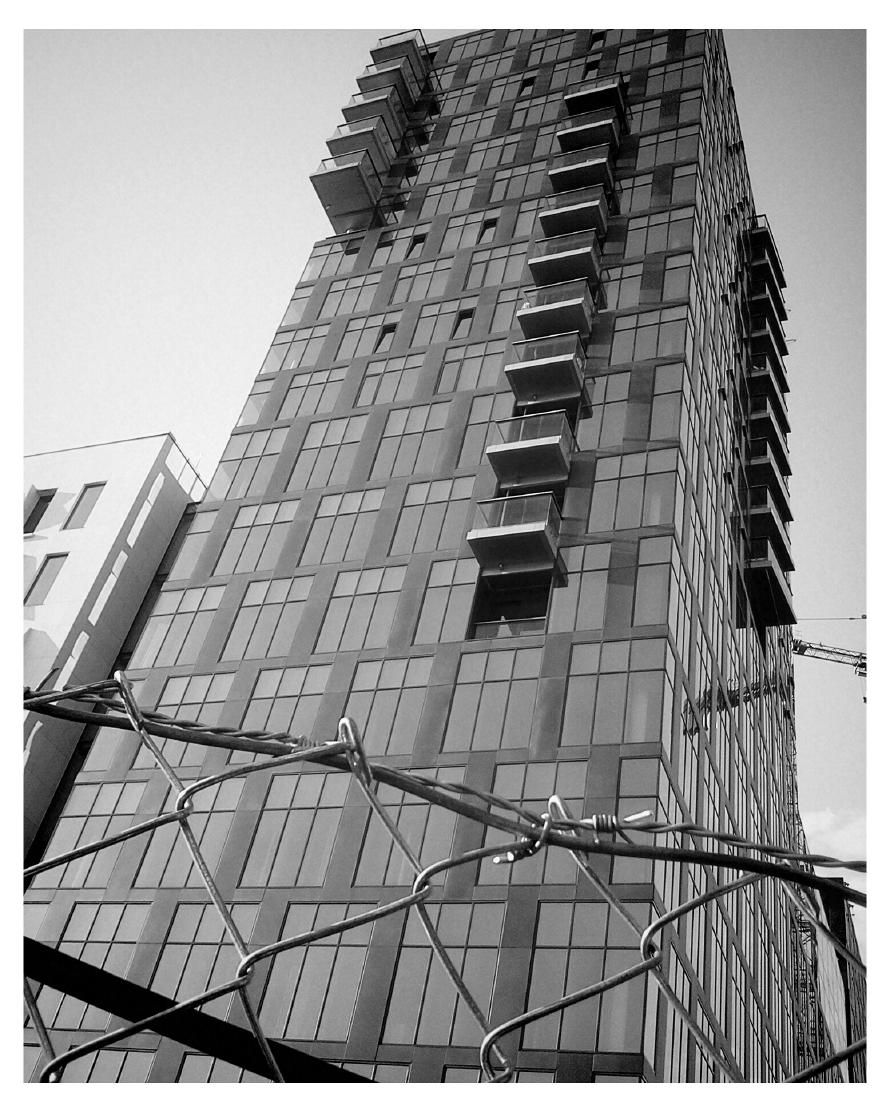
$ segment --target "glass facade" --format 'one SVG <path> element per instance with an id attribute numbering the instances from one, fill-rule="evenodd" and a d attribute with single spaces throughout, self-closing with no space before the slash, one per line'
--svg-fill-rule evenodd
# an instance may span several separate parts
<path id="1" fill-rule="evenodd" d="M 714 31 L 494 30 L 433 44 L 429 83 L 402 112 L 405 139 L 375 195 L 338 210 L 356 166 L 328 168 L 313 179 L 338 233 L 314 247 L 201 508 L 182 529 L 128 647 L 142 705 L 213 723 L 333 737 L 341 714 L 354 716 L 375 760 L 467 783 L 538 809 L 557 790 L 575 814 L 652 812 L 659 821 L 690 821 L 771 843 L 796 844 L 787 517 L 756 494 L 786 484 L 757 454 L 771 408 L 763 383 L 784 384 L 775 336 L 751 315 L 762 290 L 785 283 L 768 227 L 754 208 L 721 33 Z M 478 1081 L 478 1033 L 414 922 L 402 912 L 262 965 L 256 1002 L 272 1036 L 385 1082 Z M 310 768 L 285 775 L 261 771 L 202 795 L 194 826 L 246 936 L 257 946 L 396 898 L 412 878 L 346 775 Z M 563 852 L 549 851 L 512 866 L 483 863 L 454 871 L 429 904 L 453 960 L 497 1022 L 634 963 L 634 941 Z M 795 972 L 806 959 L 784 891 L 770 880 L 707 905 L 666 935 L 666 974 L 675 992 L 750 1081 L 778 1080 L 819 1057 Z M 26 898 L 44 942 L 90 947 L 86 907 L 124 909 L 125 941 L 101 945 L 134 980 L 184 994 L 214 982 L 227 958 L 193 873 L 169 825 L 31 887 Z M 519 1082 L 719 1081 L 719 1077 L 652 984 L 640 979 L 526 1028 L 514 1050 Z M 102 731 L 45 834 L 56 852 L 157 813 L 168 795 L 162 775 L 135 755 L 134 737 Z M 147 1035 L 80 1065 L 82 1080 L 255 1081 L 255 1077 Z M 704 866 L 605 858 L 606 878 L 644 921 L 717 882 Z M 425 864 L 488 843 L 479 824 L 384 788 L 380 799 Z M 476 503 L 544 492 L 551 495 L 557 548 L 543 559 L 517 544 L 509 528 L 473 531 Z M 525 430 L 504 442 L 497 421 L 560 410 L 570 430 L 565 450 Z M 226 768 L 226 751 L 167 742 L 168 755 L 190 780 Z M 58 1007 L 59 1045 L 104 1029 L 104 1016 Z M 540 356 L 524 342 L 569 337 Z"/>

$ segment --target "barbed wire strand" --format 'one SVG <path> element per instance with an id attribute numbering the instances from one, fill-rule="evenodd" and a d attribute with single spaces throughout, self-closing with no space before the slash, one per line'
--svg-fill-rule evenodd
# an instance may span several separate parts
<path id="1" fill-rule="evenodd" d="M 479 789 L 374 766 L 368 761 L 354 721 L 341 718 L 336 740 L 313 746 L 305 737 L 217 728 L 140 710 L 124 672 L 116 672 L 113 680 L 37 695 L 25 689 L 25 708 L 37 712 L 134 732 L 151 753 L 177 797 L 174 811 L 25 869 L 27 877 L 176 821 L 207 893 L 239 957 L 236 979 L 56 1056 L 31 987 L 25 980 L 26 1004 L 48 1062 L 41 1071 L 40 1081 L 58 1081 L 66 1063 L 148 1028 L 159 1019 L 237 992 L 273 1080 L 284 1081 L 246 990 L 257 964 L 282 952 L 342 932 L 414 906 L 430 944 L 457 991 L 484 1034 L 479 1056 L 487 1081 L 508 1081 L 514 1070 L 496 1043 L 504 1034 L 651 971 L 665 996 L 711 1060 L 736 1080 L 743 1080 L 736 1063 L 727 1064 L 667 983 L 661 968 L 662 953 L 652 939 L 665 926 L 709 901 L 770 874 L 782 882 L 797 907 L 826 936 L 841 956 L 864 974 L 864 967 L 790 888 L 793 881 L 805 890 L 825 886 L 824 879 L 802 870 L 751 858 L 694 851 L 666 858 L 739 870 L 750 866 L 757 870 L 711 889 L 661 916 L 643 930 L 585 859 L 591 851 L 659 860 L 658 846 L 634 843 L 627 831 L 649 834 L 670 833 L 724 841 L 734 847 L 809 864 L 850 867 L 824 855 L 803 855 L 687 824 L 639 824 L 640 815 L 622 821 L 611 815 L 574 821 L 558 796 L 551 797 L 547 813 L 539 818 L 525 808 Z M 249 952 L 217 887 L 188 822 L 194 795 L 222 781 L 301 760 L 315 761 L 350 772 L 395 845 L 415 872 L 411 894 L 360 914 Z M 423 902 L 432 890 L 427 881 L 442 871 L 497 853 L 496 859 L 512 863 L 551 845 L 569 850 L 580 870 L 640 939 L 641 962 L 630 969 L 492 1028 L 452 962 Z M 375 781 L 385 782 L 493 827 L 515 831 L 521 838 L 500 847 L 484 846 L 424 867 L 377 797 Z M 270 756 L 270 760 L 240 766 L 183 786 L 150 734 Z M 864 1039 L 786 1080 L 808 1080 L 864 1049 Z M 469 795 L 511 812 L 531 824 L 529 828 L 451 797 L 447 793 Z M 60 701 L 91 702 L 125 712 L 123 717 L 57 706 Z M 599 842 L 599 826 L 624 838 L 625 846 Z M 864 894 L 833 883 L 852 902 L 865 902 Z M 499 1059 L 499 1072 L 489 1061 L 493 1053 Z M 581 835 L 592 830 L 592 842 Z"/>

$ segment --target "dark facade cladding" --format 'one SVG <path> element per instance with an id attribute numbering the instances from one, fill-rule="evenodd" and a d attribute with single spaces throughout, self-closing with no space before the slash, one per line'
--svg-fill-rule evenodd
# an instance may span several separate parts
<path id="1" fill-rule="evenodd" d="M 192 510 L 130 640 L 126 662 L 141 704 L 192 720 L 331 737 L 342 713 L 356 719 L 374 760 L 464 781 L 540 809 L 558 791 L 576 815 L 648 811 L 773 843 L 798 844 L 791 663 L 783 268 L 767 223 L 754 207 L 722 37 L 718 31 L 492 30 L 426 46 L 412 33 L 380 41 L 313 181 L 337 234 L 315 245 L 204 500 Z M 383 1081 L 477 1081 L 479 1034 L 442 974 L 415 921 L 400 914 L 278 957 L 251 986 L 267 1034 Z M 301 774 L 260 772 L 201 795 L 200 840 L 242 932 L 257 946 L 391 898 L 410 877 L 346 774 L 310 769 Z M 431 907 L 453 958 L 496 1023 L 633 964 L 633 942 L 564 854 L 550 851 L 511 866 L 484 863 L 450 871 Z M 187 858 L 168 827 L 35 879 L 26 898 L 31 935 L 178 1000 L 231 973 L 233 958 Z M 705 1030 L 754 1082 L 780 1079 L 826 1053 L 799 971 L 807 960 L 785 892 L 769 880 L 700 909 L 666 937 L 668 978 Z M 521 1081 L 713 1081 L 713 1070 L 655 988 L 638 980 L 508 1037 Z M 131 737 L 100 730 L 43 837 L 54 853 L 156 813 L 168 799 L 164 779 Z M 716 880 L 699 866 L 605 858 L 595 866 L 643 922 Z M 229 1068 L 144 1034 L 78 1068 L 93 1081 L 118 1070 L 153 1081 L 237 1079 Z M 381 797 L 426 864 L 484 843 L 479 826 L 384 788 Z M 39 1001 L 61 1047 L 104 1029 L 108 1017 L 44 988 Z M 227 767 L 226 752 L 168 741 L 163 752 L 188 781 Z"/>

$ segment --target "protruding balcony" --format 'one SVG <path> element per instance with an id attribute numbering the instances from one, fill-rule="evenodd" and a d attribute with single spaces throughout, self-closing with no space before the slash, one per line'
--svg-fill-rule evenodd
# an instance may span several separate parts
<path id="1" fill-rule="evenodd" d="M 575 440 L 563 410 L 557 410 L 519 417 L 498 422 L 496 428 L 501 442 L 487 446 L 486 455 L 502 489 L 517 490 L 535 486 L 561 486 L 568 480 L 573 452 L 576 448 Z"/>
<path id="2" fill-rule="evenodd" d="M 343 123 L 327 143 L 328 149 L 334 157 L 367 151 L 378 174 L 381 178 L 385 177 L 396 156 L 396 141 L 382 118 Z"/>
<path id="3" fill-rule="evenodd" d="M 539 210 L 537 216 L 541 228 L 546 236 L 559 236 L 592 229 L 601 241 L 605 239 L 610 208 L 605 191 L 600 185 L 545 197 L 543 201 L 544 207 Z"/>
<path id="4" fill-rule="evenodd" d="M 351 123 L 363 120 L 382 118 L 392 135 L 399 135 L 405 127 L 408 108 L 397 89 L 392 88 L 366 94 L 362 93 L 354 94 L 343 110 L 344 119 Z"/>
<path id="5" fill-rule="evenodd" d="M 310 176 L 314 188 L 336 232 L 340 233 L 355 229 L 368 227 L 373 217 L 374 208 L 382 191 L 382 181 L 368 152 L 362 151 L 353 154 L 334 156 L 323 161 L 316 173 Z"/>
<path id="6" fill-rule="evenodd" d="M 555 155 L 551 158 L 548 168 L 548 174 L 554 194 L 581 188 L 599 185 L 610 192 L 614 189 L 614 172 L 608 146 L 597 146 Z"/>
<path id="7" fill-rule="evenodd" d="M 767 396 L 778 399 L 780 404 L 785 407 L 784 394 L 788 393 L 788 383 L 781 360 L 772 360 L 764 356 L 757 356 L 752 361 L 752 367 L 746 377 L 748 393 L 752 396 Z"/>
<path id="8" fill-rule="evenodd" d="M 780 324 L 769 315 L 750 318 L 749 337 L 752 354 L 756 355 L 765 354 L 777 360 L 784 358 L 788 353 L 787 344 Z"/>
<path id="9" fill-rule="evenodd" d="M 584 113 L 562 122 L 556 135 L 561 151 L 572 151 L 602 144 L 606 146 L 614 153 L 620 141 L 620 125 L 614 108 L 600 111 Z"/>
<path id="10" fill-rule="evenodd" d="M 627 123 L 627 105 L 624 79 L 619 74 L 586 83 L 579 88 L 567 94 L 564 99 L 569 115 L 573 117 L 610 108 L 616 110 L 621 128 L 626 129 Z"/>
<path id="11" fill-rule="evenodd" d="M 753 392 L 749 386 L 749 410 L 752 435 L 762 435 L 757 430 L 757 425 L 761 415 L 768 411 L 770 417 L 784 438 L 790 433 L 790 422 L 787 407 L 781 394 L 771 392 L 766 394 Z"/>
<path id="12" fill-rule="evenodd" d="M 534 245 L 528 260 L 528 265 L 536 284 L 548 285 L 580 278 L 595 281 L 599 279 L 601 259 L 601 252 L 595 236 L 591 231 L 584 231 L 550 238 Z"/>
<path id="13" fill-rule="evenodd" d="M 783 521 L 788 522 L 793 520 L 790 505 L 788 488 L 783 474 L 781 465 L 767 440 L 759 439 L 752 442 L 751 453 L 746 468 L 746 475 L 749 487 L 767 487 L 774 499 Z"/>
<path id="14" fill-rule="evenodd" d="M 473 527 L 467 536 L 467 540 L 479 564 L 483 576 L 519 574 L 550 569 L 556 565 L 561 518 L 553 498 L 550 494 L 531 495 L 493 499 L 478 503 Z"/>
<path id="15" fill-rule="evenodd" d="M 518 361 L 506 365 L 504 371 L 518 403 L 522 405 L 563 402 L 579 398 L 584 388 L 585 353 L 577 333 L 561 335 L 514 344 L 514 350 Z"/>
<path id="16" fill-rule="evenodd" d="M 762 624 L 767 626 L 791 625 L 796 622 L 791 590 L 787 575 L 783 570 L 781 562 L 768 538 L 764 537 L 752 541 L 748 559 L 745 569 L 745 581 L 753 610 Z"/>
<path id="17" fill-rule="evenodd" d="M 402 59 L 407 59 L 419 81 L 423 81 L 430 68 L 426 43 L 420 30 L 414 29 L 382 37 L 370 53 L 374 63 L 381 65 Z"/>
<path id="18" fill-rule="evenodd" d="M 570 332 L 576 332 L 586 337 L 591 329 L 595 312 L 595 306 L 590 287 L 586 280 L 580 280 L 541 287 L 524 291 L 526 299 L 517 313 L 517 320 L 526 339 L 533 339 Z"/>
<path id="19" fill-rule="evenodd" d="M 398 90 L 406 104 L 413 105 L 420 95 L 422 84 L 406 57 L 381 64 L 367 66 L 357 79 L 360 91 L 366 93 L 394 87 Z"/>
<path id="20" fill-rule="evenodd" d="M 750 411 L 748 423 L 752 442 L 764 440 L 768 442 L 779 464 L 782 474 L 786 476 L 790 475 L 791 471 L 785 434 L 775 414 L 769 406 L 763 405 Z"/>
<path id="21" fill-rule="evenodd" d="M 766 538 L 770 543 L 778 558 L 780 566 L 785 573 L 795 570 L 791 554 L 790 538 L 780 509 L 767 487 L 754 487 L 749 490 L 750 500 L 748 517 L 750 537 L 755 540 Z"/>
<path id="22" fill-rule="evenodd" d="M 787 311 L 781 291 L 771 283 L 761 280 L 752 282 L 749 288 L 747 299 L 749 310 L 752 315 L 771 315 L 781 327 L 781 323 L 787 320 Z"/>
<path id="23" fill-rule="evenodd" d="M 784 289 L 786 284 L 784 276 L 784 270 L 769 223 L 765 215 L 761 214 L 754 216 L 748 231 L 749 246 L 752 260 L 752 275 L 755 271 L 755 266 L 759 270 L 767 268 L 775 276 L 775 280 L 780 289 Z"/>

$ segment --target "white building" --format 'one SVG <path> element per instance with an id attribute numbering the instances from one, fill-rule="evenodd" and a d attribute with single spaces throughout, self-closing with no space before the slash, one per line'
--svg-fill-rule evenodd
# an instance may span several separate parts
<path id="1" fill-rule="evenodd" d="M 49 689 L 97 681 L 108 677 L 187 504 L 201 497 L 204 484 L 169 433 L 27 456 L 24 467 L 24 685 Z M 25 724 L 24 814 L 26 852 L 39 827 L 82 732 L 82 725 L 28 715 Z"/>

